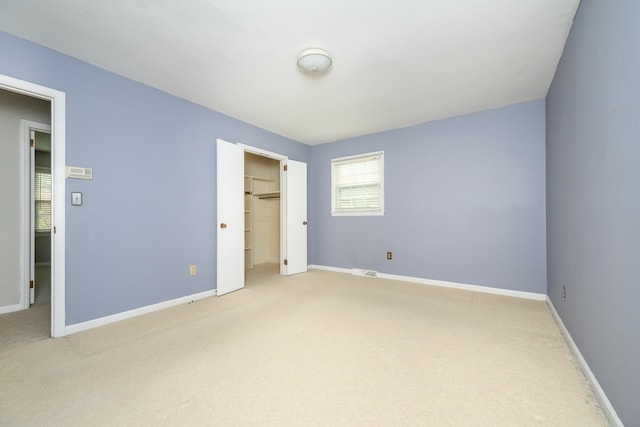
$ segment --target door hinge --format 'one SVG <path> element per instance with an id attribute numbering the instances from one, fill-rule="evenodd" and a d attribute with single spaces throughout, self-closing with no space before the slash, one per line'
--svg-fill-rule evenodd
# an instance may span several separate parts
<path id="1" fill-rule="evenodd" d="M 30 147 L 34 147 L 35 146 L 35 142 L 34 139 L 30 139 Z"/>
<path id="2" fill-rule="evenodd" d="M 284 171 L 286 172 L 288 169 L 288 165 L 284 165 Z"/>
<path id="3" fill-rule="evenodd" d="M 30 289 L 33 289 L 34 287 L 34 282 L 32 279 L 30 282 Z"/>
<path id="4" fill-rule="evenodd" d="M 57 230 L 55 226 L 53 228 L 53 233 L 56 234 Z"/>
<path id="5" fill-rule="evenodd" d="M 288 265 L 288 261 L 286 258 L 284 261 L 284 265 Z"/>

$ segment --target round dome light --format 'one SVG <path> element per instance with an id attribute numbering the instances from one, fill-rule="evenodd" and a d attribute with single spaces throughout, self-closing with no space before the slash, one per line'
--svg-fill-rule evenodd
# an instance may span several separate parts
<path id="1" fill-rule="evenodd" d="M 298 67 L 303 71 L 312 74 L 320 74 L 325 72 L 332 66 L 332 59 L 329 53 L 323 49 L 315 48 L 309 48 L 300 53 L 297 62 Z"/>

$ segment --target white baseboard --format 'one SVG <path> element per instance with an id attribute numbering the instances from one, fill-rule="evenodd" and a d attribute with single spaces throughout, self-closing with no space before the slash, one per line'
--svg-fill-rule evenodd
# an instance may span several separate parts
<path id="1" fill-rule="evenodd" d="M 71 325 L 66 326 L 64 332 L 61 336 L 68 335 L 98 327 L 139 316 L 147 314 L 174 306 L 202 299 L 216 295 L 216 290 L 212 290 L 186 296 L 167 301 L 107 316 Z"/>
<path id="2" fill-rule="evenodd" d="M 353 269 L 326 266 L 318 265 L 308 265 L 308 269 L 315 269 L 329 271 L 341 273 L 351 274 Z"/>
<path id="3" fill-rule="evenodd" d="M 378 278 L 403 281 L 433 286 L 437 286 L 471 291 L 485 293 L 528 299 L 541 301 L 545 301 L 547 297 L 546 294 L 519 291 L 483 286 L 457 283 L 453 282 L 420 278 L 382 273 L 377 273 Z M 309 269 L 316 269 L 351 274 L 353 269 L 341 268 L 317 265 L 308 265 Z"/>
<path id="4" fill-rule="evenodd" d="M 624 427 L 622 422 L 611 403 L 607 397 L 604 391 L 599 384 L 595 376 L 568 331 L 550 299 L 547 296 L 546 301 L 554 319 L 565 339 L 579 366 L 582 370 L 593 388 L 600 405 L 612 426 Z"/>
<path id="5" fill-rule="evenodd" d="M 25 308 L 22 304 L 17 304 L 13 305 L 0 307 L 0 314 L 4 314 L 22 310 L 26 309 Z"/>

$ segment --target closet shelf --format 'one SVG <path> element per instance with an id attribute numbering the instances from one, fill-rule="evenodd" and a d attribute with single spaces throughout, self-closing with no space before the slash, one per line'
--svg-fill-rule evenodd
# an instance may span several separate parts
<path id="1" fill-rule="evenodd" d="M 272 191 L 274 192 L 254 193 L 254 196 L 258 197 L 260 199 L 273 199 L 280 198 L 280 191 Z"/>
<path id="2" fill-rule="evenodd" d="M 273 179 L 262 177 L 247 175 L 245 175 L 245 178 L 251 178 L 254 180 L 262 181 L 267 182 L 275 182 L 275 180 Z"/>

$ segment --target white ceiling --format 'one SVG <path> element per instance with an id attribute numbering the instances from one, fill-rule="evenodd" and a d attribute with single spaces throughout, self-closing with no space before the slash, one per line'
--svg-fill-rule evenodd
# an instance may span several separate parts
<path id="1" fill-rule="evenodd" d="M 292 139 L 312 145 L 406 126 L 545 97 L 556 68 L 580 0 L 269 0 L 0 0 L 0 29 Z M 327 74 L 313 76 L 298 71 L 296 64 L 298 53 L 309 47 L 323 47 L 333 55 L 333 67 Z"/>

